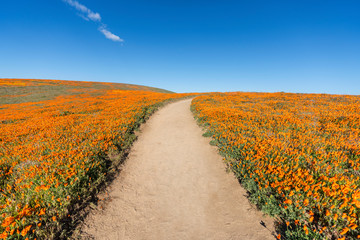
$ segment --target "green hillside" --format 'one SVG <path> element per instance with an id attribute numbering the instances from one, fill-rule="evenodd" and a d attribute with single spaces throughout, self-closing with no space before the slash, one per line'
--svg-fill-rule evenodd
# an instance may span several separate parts
<path id="1" fill-rule="evenodd" d="M 53 80 L 25 79 L 0 79 L 0 105 L 5 104 L 9 104 L 29 102 L 35 102 L 49 100 L 59 96 L 79 94 L 88 94 L 92 96 L 101 95 L 107 90 L 126 90 L 149 91 L 164 93 L 173 93 L 163 89 L 131 84 L 117 83 L 93 82 L 75 81 Z"/>

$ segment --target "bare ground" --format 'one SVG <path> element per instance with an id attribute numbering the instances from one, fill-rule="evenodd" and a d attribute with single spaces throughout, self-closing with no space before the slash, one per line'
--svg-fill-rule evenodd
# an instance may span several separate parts
<path id="1" fill-rule="evenodd" d="M 83 239 L 129 239 L 133 240 L 148 239 L 152 240 L 173 239 L 256 239 L 260 240 L 273 239 L 274 224 L 272 219 L 264 216 L 251 205 L 246 197 L 246 192 L 239 184 L 232 173 L 227 173 L 222 159 L 217 153 L 216 148 L 209 145 L 209 139 L 202 137 L 202 131 L 197 125 L 189 109 L 191 100 L 185 100 L 168 105 L 155 113 L 142 129 L 138 140 L 134 145 L 120 175 L 112 184 L 108 190 L 108 200 L 90 213 L 85 221 L 82 231 Z"/>

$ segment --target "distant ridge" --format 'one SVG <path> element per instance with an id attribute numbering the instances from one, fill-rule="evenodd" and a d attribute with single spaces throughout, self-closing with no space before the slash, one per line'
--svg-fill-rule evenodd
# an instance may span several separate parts
<path id="1" fill-rule="evenodd" d="M 145 91 L 164 93 L 171 93 L 173 92 L 163 89 L 133 84 L 119 83 L 98 82 L 84 81 L 36 79 L 24 79 L 0 78 L 0 104 L 9 104 L 29 102 L 35 102 L 49 100 L 59 96 L 73 95 L 78 94 L 103 95 L 107 90 L 122 90 Z"/>

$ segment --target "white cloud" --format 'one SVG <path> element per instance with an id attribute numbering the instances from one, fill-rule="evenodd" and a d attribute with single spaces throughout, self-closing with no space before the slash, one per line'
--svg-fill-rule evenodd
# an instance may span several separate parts
<path id="1" fill-rule="evenodd" d="M 113 41 L 120 42 L 121 42 L 125 41 L 118 36 L 105 29 L 104 27 L 100 27 L 99 30 L 101 32 L 105 35 L 105 37 Z"/>
<path id="2" fill-rule="evenodd" d="M 88 21 L 93 20 L 91 21 L 98 22 L 101 26 L 97 29 L 102 33 L 103 33 L 106 38 L 116 42 L 121 42 L 125 41 L 118 36 L 112 33 L 108 30 L 106 29 L 106 25 L 102 23 L 102 19 L 99 13 L 94 12 L 88 8 L 84 5 L 83 5 L 76 0 L 62 0 L 66 3 L 73 7 L 78 11 L 78 15 L 85 20 Z"/>
<path id="3" fill-rule="evenodd" d="M 89 18 L 94 21 L 101 21 L 101 17 L 99 13 L 97 13 L 89 12 L 88 14 L 88 18 Z"/>
<path id="4" fill-rule="evenodd" d="M 91 10 L 85 6 L 79 3 L 78 1 L 74 0 L 62 0 L 67 3 L 71 6 L 75 8 L 79 11 L 85 14 L 86 16 L 83 17 L 93 20 L 91 21 L 101 21 L 101 17 L 99 13 L 96 13 Z"/>

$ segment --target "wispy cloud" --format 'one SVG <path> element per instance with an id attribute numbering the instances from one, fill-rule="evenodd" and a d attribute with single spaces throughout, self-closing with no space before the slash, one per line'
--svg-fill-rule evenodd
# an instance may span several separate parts
<path id="1" fill-rule="evenodd" d="M 67 3 L 83 14 L 82 16 L 93 21 L 101 21 L 101 17 L 99 13 L 95 13 L 85 6 L 79 3 L 78 1 L 74 0 L 63 0 Z"/>
<path id="2" fill-rule="evenodd" d="M 119 37 L 108 30 L 106 29 L 106 25 L 102 23 L 102 19 L 100 14 L 91 10 L 87 7 L 76 0 L 62 0 L 66 3 L 73 7 L 78 11 L 78 15 L 87 21 L 91 21 L 96 22 L 100 24 L 100 27 L 97 29 L 108 39 L 118 42 L 123 42 L 124 40 Z"/>
<path id="3" fill-rule="evenodd" d="M 100 27 L 99 30 L 101 32 L 105 35 L 105 37 L 113 41 L 121 42 L 125 41 L 118 36 L 105 29 L 104 27 Z"/>

